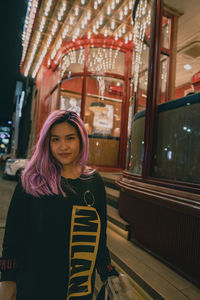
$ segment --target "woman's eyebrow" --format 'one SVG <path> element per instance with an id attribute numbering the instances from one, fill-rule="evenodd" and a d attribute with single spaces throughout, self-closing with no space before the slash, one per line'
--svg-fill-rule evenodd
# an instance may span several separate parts
<path id="1" fill-rule="evenodd" d="M 74 133 L 71 133 L 73 134 L 69 134 L 65 135 L 65 137 L 76 136 L 78 134 Z M 61 135 L 51 134 L 51 137 L 59 137 Z"/>

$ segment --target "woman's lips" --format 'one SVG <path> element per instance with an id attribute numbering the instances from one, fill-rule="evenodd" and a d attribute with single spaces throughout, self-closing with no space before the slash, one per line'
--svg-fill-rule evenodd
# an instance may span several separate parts
<path id="1" fill-rule="evenodd" d="M 69 153 L 60 153 L 59 156 L 62 156 L 60 157 L 65 158 L 69 156 L 71 154 Z"/>

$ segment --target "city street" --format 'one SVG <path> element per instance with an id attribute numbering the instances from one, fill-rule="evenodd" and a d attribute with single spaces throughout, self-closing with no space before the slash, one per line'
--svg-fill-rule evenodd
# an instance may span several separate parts
<path id="1" fill-rule="evenodd" d="M 0 167 L 0 255 L 1 257 L 2 249 L 2 239 L 3 241 L 4 230 L 6 219 L 8 207 L 15 187 L 17 183 L 18 182 L 12 179 L 3 179 L 3 175 L 4 165 L 1 164 Z"/>

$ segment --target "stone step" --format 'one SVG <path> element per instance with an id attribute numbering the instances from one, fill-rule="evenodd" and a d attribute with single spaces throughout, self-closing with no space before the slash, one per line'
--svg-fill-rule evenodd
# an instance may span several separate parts
<path id="1" fill-rule="evenodd" d="M 120 190 L 120 187 L 116 185 L 116 181 L 120 179 L 122 175 L 121 171 L 120 173 L 112 172 L 100 172 L 101 177 L 102 176 L 104 183 L 106 187 L 114 188 L 116 190 Z"/>
<path id="2" fill-rule="evenodd" d="M 132 286 L 138 291 L 139 295 L 144 295 L 139 299 L 168 300 L 200 300 L 200 289 L 184 278 L 175 272 L 173 270 L 133 243 L 124 238 L 119 234 L 108 227 L 107 232 L 107 244 L 110 251 L 111 258 L 116 267 L 121 268 L 122 272 L 131 278 Z"/>
<path id="3" fill-rule="evenodd" d="M 118 208 L 118 202 L 120 193 L 121 192 L 117 190 L 109 187 L 105 187 L 106 193 L 107 203 L 116 208 Z"/>
<path id="4" fill-rule="evenodd" d="M 117 226 L 122 229 L 126 231 L 129 231 L 130 227 L 128 223 L 123 219 L 119 216 L 118 209 L 115 208 L 109 205 L 107 205 L 107 217 L 108 221 L 109 221 Z"/>

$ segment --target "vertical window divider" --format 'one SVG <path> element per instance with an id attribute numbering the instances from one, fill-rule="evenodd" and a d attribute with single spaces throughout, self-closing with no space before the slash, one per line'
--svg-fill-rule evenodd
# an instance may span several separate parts
<path id="1" fill-rule="evenodd" d="M 147 179 L 150 175 L 152 163 L 153 145 L 155 130 L 155 121 L 157 110 L 157 105 L 156 101 L 159 95 L 159 88 L 160 66 L 161 40 L 162 22 L 163 0 L 153 0 L 153 6 L 151 18 L 151 30 L 150 43 L 149 62 L 148 77 L 147 98 L 145 120 L 144 147 L 142 174 L 143 179 Z"/>

